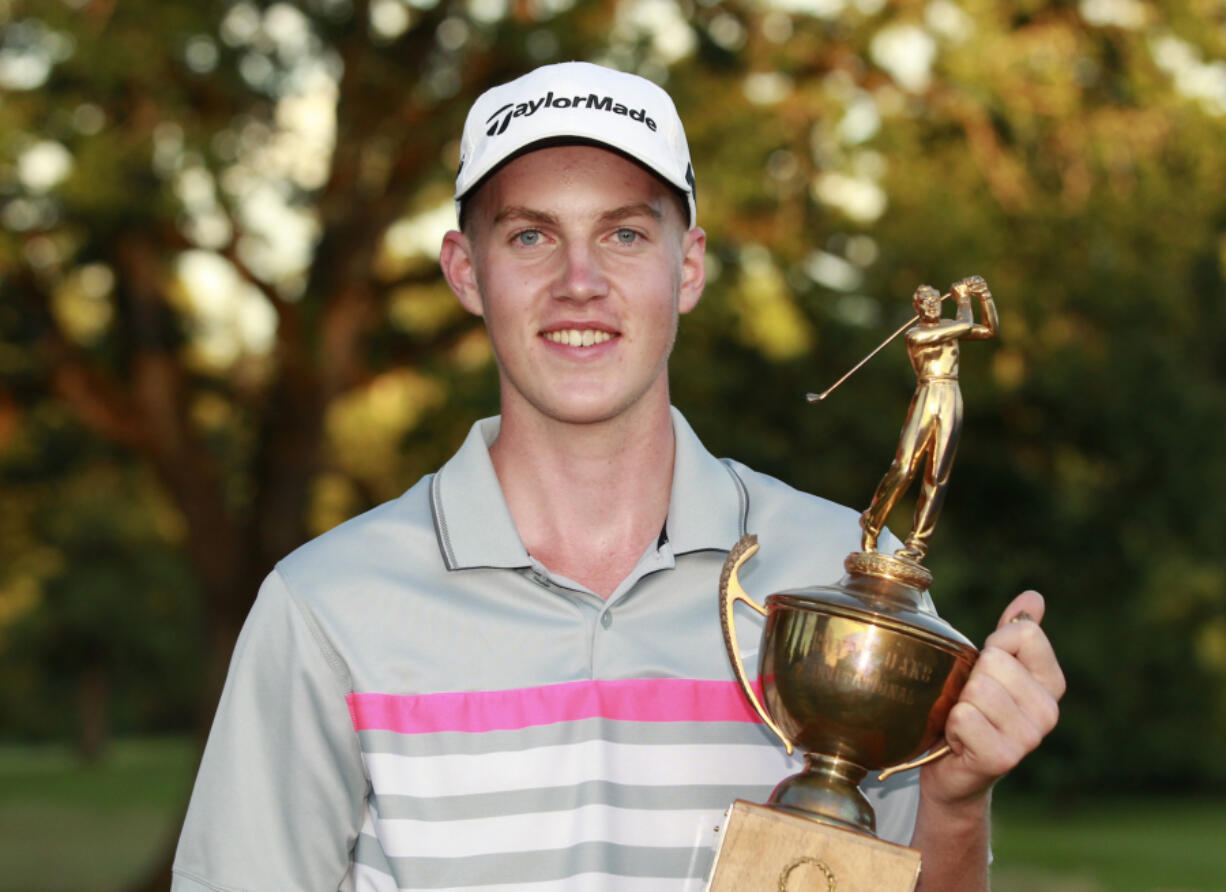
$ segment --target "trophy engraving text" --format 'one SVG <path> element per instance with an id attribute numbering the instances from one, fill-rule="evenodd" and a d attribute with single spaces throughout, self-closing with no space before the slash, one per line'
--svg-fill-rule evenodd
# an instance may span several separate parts
<path id="1" fill-rule="evenodd" d="M 876 673 L 866 673 L 840 667 L 819 666 L 812 675 L 815 680 L 831 683 L 843 689 L 853 688 L 884 697 L 899 704 L 912 705 L 915 701 L 915 693 L 912 689 L 884 680 Z"/>
<path id="2" fill-rule="evenodd" d="M 927 683 L 932 678 L 934 667 L 929 664 L 922 663 L 905 655 L 891 652 L 883 656 L 881 664 L 883 668 L 890 669 L 910 679 Z"/>

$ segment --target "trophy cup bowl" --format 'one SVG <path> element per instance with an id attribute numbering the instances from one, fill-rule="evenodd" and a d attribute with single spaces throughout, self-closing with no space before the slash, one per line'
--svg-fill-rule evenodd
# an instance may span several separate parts
<path id="1" fill-rule="evenodd" d="M 875 835 L 875 816 L 858 786 L 868 772 L 886 769 L 882 776 L 919 766 L 948 752 L 939 745 L 948 713 L 955 704 L 977 656 L 976 647 L 924 605 L 922 593 L 927 571 L 922 567 L 879 554 L 854 553 L 846 560 L 847 574 L 838 584 L 783 591 L 767 597 L 763 608 L 745 593 L 737 579 L 737 568 L 757 550 L 756 537 L 746 535 L 729 556 L 721 582 L 721 610 L 725 641 L 738 681 L 759 716 L 779 736 L 790 754 L 794 746 L 805 753 L 806 769 L 781 781 L 770 797 L 770 806 L 864 834 Z M 732 606 L 738 599 L 766 617 L 760 651 L 761 701 L 748 678 L 737 647 Z"/>

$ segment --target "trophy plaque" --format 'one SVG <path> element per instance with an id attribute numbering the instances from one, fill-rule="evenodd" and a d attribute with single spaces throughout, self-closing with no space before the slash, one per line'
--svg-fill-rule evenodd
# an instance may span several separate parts
<path id="1" fill-rule="evenodd" d="M 804 753 L 804 769 L 780 782 L 764 806 L 737 800 L 730 809 L 708 885 L 710 892 L 787 892 L 804 889 L 828 892 L 912 892 L 921 868 L 918 851 L 875 838 L 875 814 L 858 786 L 871 769 L 884 777 L 939 759 L 950 750 L 942 742 L 944 724 L 978 657 L 974 645 L 933 612 L 924 595 L 933 578 L 922 562 L 942 504 L 961 426 L 962 402 L 958 381 L 958 342 L 995 337 L 999 319 L 985 280 L 975 276 L 957 282 L 945 296 L 925 284 L 914 292 L 915 316 L 824 393 L 808 395 L 811 402 L 823 399 L 884 346 L 904 332 L 917 383 L 893 461 L 861 518 L 862 550 L 848 555 L 839 582 L 774 593 L 760 606 L 738 583 L 738 569 L 758 551 L 757 536 L 747 534 L 729 553 L 720 580 L 720 613 L 725 643 L 737 680 L 756 713 L 791 753 L 797 747 Z M 748 676 L 737 646 L 733 608 L 738 600 L 765 617 L 759 659 L 760 697 Z M 911 535 L 894 554 L 879 553 L 876 546 L 886 518 L 923 466 Z M 941 318 L 942 301 L 955 296 L 957 309 L 953 319 Z M 972 301 L 979 298 L 982 322 L 974 322 Z"/>

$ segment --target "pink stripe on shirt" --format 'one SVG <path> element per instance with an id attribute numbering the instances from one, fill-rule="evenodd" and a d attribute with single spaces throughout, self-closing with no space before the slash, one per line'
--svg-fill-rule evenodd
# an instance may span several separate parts
<path id="1" fill-rule="evenodd" d="M 497 730 L 511 730 L 596 717 L 636 722 L 737 722 L 760 723 L 736 682 L 665 678 L 648 678 L 607 681 L 581 681 L 511 690 L 400 695 L 373 693 L 351 693 L 346 697 L 356 730 L 388 730 L 405 734 L 420 734 L 453 731 L 479 733 Z"/>

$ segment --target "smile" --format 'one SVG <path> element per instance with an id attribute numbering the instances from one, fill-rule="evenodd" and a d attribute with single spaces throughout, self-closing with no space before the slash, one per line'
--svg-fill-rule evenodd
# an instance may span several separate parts
<path id="1" fill-rule="evenodd" d="M 607 331 L 591 329 L 568 329 L 543 332 L 541 336 L 554 343 L 565 346 L 578 347 L 588 347 L 606 342 L 616 336 L 612 333 Z"/>

